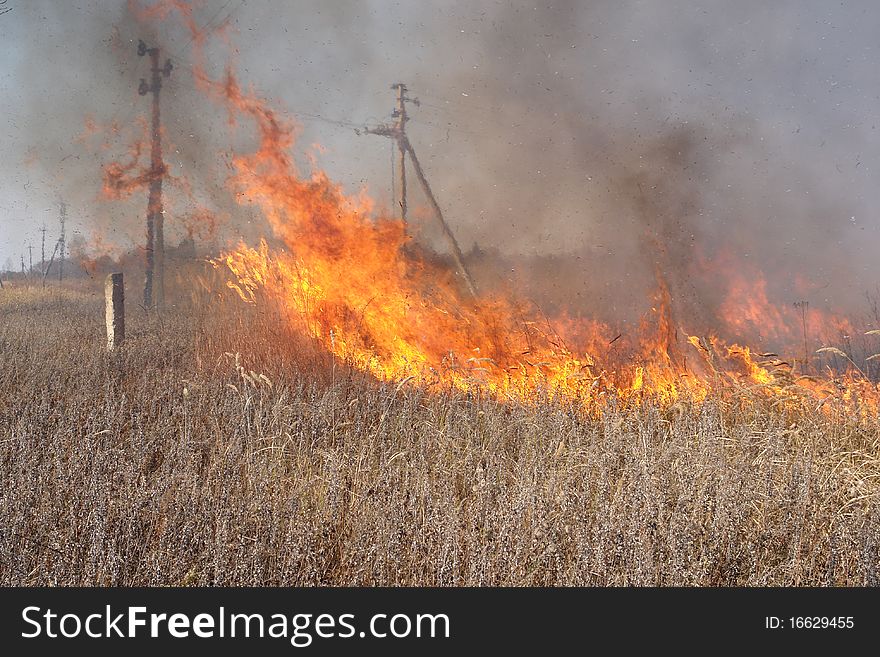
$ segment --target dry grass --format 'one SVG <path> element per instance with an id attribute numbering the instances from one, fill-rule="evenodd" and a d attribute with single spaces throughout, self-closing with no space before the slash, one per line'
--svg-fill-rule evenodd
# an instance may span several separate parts
<path id="1" fill-rule="evenodd" d="M 478 394 L 434 393 L 375 381 L 339 365 L 284 330 L 275 318 L 235 304 L 192 304 L 158 318 L 129 305 L 127 348 L 112 358 L 103 352 L 102 301 L 96 292 L 5 290 L 0 298 L 0 585 L 877 585 L 880 581 L 880 443 L 877 420 L 830 416 L 810 409 L 779 412 L 741 390 L 698 406 L 681 402 L 672 408 L 609 409 L 601 419 L 589 419 L 563 403 L 504 404 Z"/>

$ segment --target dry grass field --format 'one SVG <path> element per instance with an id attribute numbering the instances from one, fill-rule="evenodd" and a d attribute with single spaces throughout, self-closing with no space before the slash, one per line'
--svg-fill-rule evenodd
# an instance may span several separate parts
<path id="1" fill-rule="evenodd" d="M 710 585 L 880 585 L 880 426 L 877 419 L 840 416 L 806 407 L 781 411 L 744 390 L 726 390 L 699 404 L 680 401 L 672 407 L 609 405 L 601 417 L 587 417 L 569 401 L 501 402 L 477 391 L 431 390 L 380 382 L 330 359 L 324 351 L 285 329 L 282 320 L 231 300 L 190 300 L 159 315 L 136 308 L 136 290 L 128 290 L 127 341 L 120 353 L 106 354 L 103 333 L 103 299 L 96 283 L 93 289 L 3 289 L 0 299 L 0 585 Z"/>

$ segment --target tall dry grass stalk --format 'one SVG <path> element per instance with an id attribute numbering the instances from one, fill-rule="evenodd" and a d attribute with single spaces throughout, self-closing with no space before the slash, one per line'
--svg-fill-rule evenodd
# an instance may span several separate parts
<path id="1" fill-rule="evenodd" d="M 877 585 L 880 581 L 880 434 L 877 418 L 850 418 L 810 408 L 774 407 L 743 388 L 704 402 L 607 410 L 600 419 L 584 417 L 577 408 L 551 399 L 529 404 L 502 403 L 479 392 L 425 391 L 403 384 L 378 382 L 337 362 L 285 328 L 279 310 L 228 303 L 206 282 L 202 291 L 161 315 L 128 307 L 127 343 L 115 354 L 104 349 L 100 294 L 82 291 L 3 290 L 0 307 L 0 585 Z"/>

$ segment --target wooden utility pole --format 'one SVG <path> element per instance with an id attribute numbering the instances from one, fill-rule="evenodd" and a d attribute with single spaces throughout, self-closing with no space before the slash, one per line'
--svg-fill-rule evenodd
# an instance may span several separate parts
<path id="1" fill-rule="evenodd" d="M 382 124 L 373 128 L 365 128 L 365 133 L 389 137 L 395 141 L 398 147 L 396 200 L 401 210 L 401 217 L 405 222 L 407 211 L 405 157 L 409 155 L 417 177 L 440 225 L 443 233 L 450 246 L 455 264 L 471 295 L 476 297 L 476 288 L 472 278 L 464 263 L 463 255 L 454 234 L 444 218 L 440 207 L 431 189 L 413 148 L 406 134 L 405 125 L 409 119 L 406 109 L 406 103 L 410 102 L 419 107 L 419 100 L 406 96 L 407 86 L 402 83 L 395 83 L 391 88 L 397 91 L 397 106 L 392 113 L 394 121 L 391 125 Z"/>
<path id="2" fill-rule="evenodd" d="M 54 250 L 50 259 L 43 272 L 42 279 L 42 286 L 45 287 L 46 279 L 50 271 L 55 258 L 56 253 L 57 253 L 60 241 L 56 241 Z"/>
<path id="3" fill-rule="evenodd" d="M 809 305 L 808 301 L 803 300 L 794 303 L 793 305 L 801 311 L 802 319 L 803 335 L 804 357 L 804 370 L 807 370 L 809 362 L 809 354 L 807 338 L 806 313 Z"/>
<path id="4" fill-rule="evenodd" d="M 60 236 L 58 241 L 59 251 L 59 282 L 63 280 L 63 270 L 66 244 L 65 223 L 66 225 L 67 208 L 66 203 L 62 200 L 60 203 Z"/>
<path id="5" fill-rule="evenodd" d="M 405 222 L 407 218 L 407 199 L 405 158 L 406 154 L 405 139 L 394 139 L 398 149 L 396 172 L 396 183 L 395 187 L 396 195 L 395 202 L 400 210 L 400 218 Z M 391 88 L 397 90 L 397 108 L 393 111 L 392 115 L 395 120 L 391 130 L 405 138 L 405 125 L 408 120 L 406 109 L 406 101 L 411 100 L 406 97 L 406 85 L 402 83 L 395 83 Z M 418 103 L 414 98 L 412 102 Z"/>
<path id="6" fill-rule="evenodd" d="M 46 224 L 47 223 L 43 222 L 43 227 L 39 230 L 43 235 L 43 239 L 42 244 L 40 247 L 40 275 L 46 270 Z"/>
<path id="7" fill-rule="evenodd" d="M 162 200 L 162 183 L 166 170 L 162 155 L 161 145 L 160 94 L 162 77 L 169 77 L 173 68 L 170 60 L 166 60 L 164 67 L 159 68 L 159 55 L 160 51 L 159 47 L 148 48 L 143 41 L 139 41 L 138 56 L 149 54 L 151 62 L 151 83 L 147 84 L 145 79 L 140 80 L 139 95 L 152 94 L 151 159 L 150 181 L 147 220 L 146 271 L 143 300 L 145 308 L 160 307 L 164 304 L 164 212 Z"/>
<path id="8" fill-rule="evenodd" d="M 112 351 L 123 344 L 125 337 L 124 308 L 124 289 L 122 273 L 112 273 L 107 276 L 105 283 L 105 318 L 107 337 L 107 351 Z"/>
<path id="9" fill-rule="evenodd" d="M 45 251 L 45 243 L 46 227 L 44 222 L 41 231 L 41 277 L 43 281 L 43 287 L 45 287 L 45 270 L 46 266 Z"/>

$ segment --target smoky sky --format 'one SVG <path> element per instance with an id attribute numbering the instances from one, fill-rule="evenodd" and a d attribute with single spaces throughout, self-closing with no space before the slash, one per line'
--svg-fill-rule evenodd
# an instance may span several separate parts
<path id="1" fill-rule="evenodd" d="M 219 75 L 231 54 L 241 80 L 302 126 L 297 145 L 299 164 L 308 170 L 307 152 L 351 193 L 365 187 L 381 204 L 390 205 L 391 143 L 382 137 L 356 134 L 353 128 L 389 120 L 395 82 L 405 82 L 422 105 L 411 107 L 410 137 L 463 248 L 496 249 L 512 258 L 570 254 L 584 269 L 567 265 L 564 284 L 577 293 L 580 278 L 591 279 L 592 302 L 603 303 L 622 290 L 638 290 L 661 267 L 680 295 L 706 297 L 704 282 L 693 278 L 693 261 L 726 251 L 738 262 L 765 271 L 782 303 L 808 294 L 812 304 L 852 304 L 877 285 L 880 232 L 875 214 L 880 196 L 872 177 L 880 165 L 877 124 L 880 119 L 880 10 L 874 2 L 754 1 L 432 2 L 214 1 L 196 5 L 199 25 L 217 26 L 228 18 L 228 29 L 207 47 L 211 72 Z M 138 37 L 158 44 L 177 67 L 162 91 L 166 158 L 173 174 L 189 184 L 168 189 L 169 235 L 175 236 L 175 220 L 198 204 L 225 215 L 244 236 L 258 219 L 224 193 L 218 151 L 254 146 L 247 125 L 230 135 L 222 110 L 192 90 L 190 35 L 174 20 L 146 25 L 134 21 L 125 2 L 57 2 L 11 0 L 14 10 L 1 17 L 3 122 L 0 167 L 0 263 L 17 267 L 28 243 L 38 246 L 42 222 L 55 231 L 59 195 L 68 200 L 74 230 L 87 242 L 96 229 L 104 241 L 123 248 L 139 243 L 147 192 L 117 203 L 98 199 L 102 164 L 125 152 L 126 141 L 148 110 L 148 101 L 136 92 L 148 64 L 135 53 Z M 413 191 L 412 216 L 425 241 L 441 246 L 421 197 Z M 114 139 L 82 136 L 87 115 L 105 127 L 116 120 L 125 130 Z"/>

